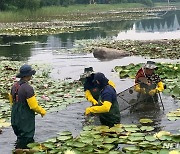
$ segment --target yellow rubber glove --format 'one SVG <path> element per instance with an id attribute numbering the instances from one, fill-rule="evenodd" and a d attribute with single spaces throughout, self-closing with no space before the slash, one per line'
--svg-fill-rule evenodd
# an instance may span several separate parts
<path id="1" fill-rule="evenodd" d="M 85 94 L 86 99 L 94 105 L 97 105 L 98 103 L 93 97 L 90 91 L 88 89 L 87 91 L 86 89 Z"/>
<path id="2" fill-rule="evenodd" d="M 154 95 L 158 92 L 157 89 L 153 89 L 149 91 L 149 95 L 153 96 Z"/>
<path id="3" fill-rule="evenodd" d="M 13 104 L 13 98 L 11 94 L 9 92 L 8 94 L 9 100 L 11 107 Z"/>
<path id="4" fill-rule="evenodd" d="M 86 108 L 85 115 L 87 115 L 91 113 L 104 113 L 109 112 L 109 111 L 111 107 L 112 103 L 108 101 L 104 101 L 103 104 L 104 105 L 98 106 L 94 106 Z"/>
<path id="5" fill-rule="evenodd" d="M 44 116 L 46 113 L 45 109 L 44 109 L 40 106 L 38 105 L 38 101 L 37 101 L 35 96 L 31 96 L 33 97 L 27 99 L 28 104 L 30 108 L 31 109 L 36 112 L 40 114 L 42 115 L 40 116 Z"/>
<path id="6" fill-rule="evenodd" d="M 158 82 L 156 90 L 158 91 L 156 92 L 162 92 L 164 90 L 164 86 L 162 81 L 161 81 L 159 82 Z"/>
<path id="7" fill-rule="evenodd" d="M 108 84 L 114 88 L 115 90 L 115 83 L 113 81 L 109 80 L 108 83 Z"/>
<path id="8" fill-rule="evenodd" d="M 153 89 L 149 91 L 149 95 L 153 96 L 154 95 L 159 92 L 162 92 L 164 90 L 164 86 L 161 80 L 160 82 L 158 82 L 156 89 Z"/>
<path id="9" fill-rule="evenodd" d="M 140 88 L 140 84 L 136 84 L 134 88 L 136 92 L 137 92 L 141 93 L 146 94 L 146 92 L 145 88 Z"/>

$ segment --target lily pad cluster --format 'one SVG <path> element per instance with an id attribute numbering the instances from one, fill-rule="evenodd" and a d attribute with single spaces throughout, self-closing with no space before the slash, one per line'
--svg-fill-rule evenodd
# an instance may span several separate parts
<path id="1" fill-rule="evenodd" d="M 81 101 L 85 101 L 85 99 L 82 84 L 80 81 L 60 80 L 54 80 L 49 77 L 50 69 L 48 66 L 44 65 L 33 65 L 33 67 L 37 72 L 33 78 L 34 79 L 30 81 L 30 84 L 34 87 L 36 94 L 37 99 L 40 105 L 44 107 L 48 112 L 57 111 L 58 111 L 67 107 L 66 106 L 72 103 L 80 102 Z M 1 120 L 2 118 L 4 122 L 8 122 L 10 118 L 10 112 L 11 114 L 10 107 L 11 109 L 10 104 L 8 98 L 8 93 L 9 93 L 12 86 L 17 80 L 18 79 L 14 76 L 18 73 L 19 69 L 19 68 L 22 64 L 21 62 L 17 62 L 1 61 L 0 69 L 1 75 L 0 82 L 0 127 L 7 125 L 5 124 L 1 124 Z"/>
<path id="2" fill-rule="evenodd" d="M 82 40 L 80 41 L 76 40 L 74 44 L 75 44 L 73 50 L 83 53 L 89 53 L 93 51 L 93 48 L 98 47 L 103 47 L 117 49 L 126 51 L 132 55 L 142 56 L 145 57 L 149 57 L 157 59 L 158 58 L 179 59 L 180 57 L 180 41 L 179 39 L 151 41 L 151 40 L 144 41 L 138 40 L 139 41 L 127 40 L 119 40 L 119 41 L 111 39 L 112 38 L 106 38 L 102 39 L 94 39 Z"/>
<path id="3" fill-rule="evenodd" d="M 176 98 L 180 99 L 180 67 L 180 63 L 173 63 L 175 64 L 167 63 L 157 63 L 158 69 L 156 72 L 160 76 L 163 81 L 164 84 L 165 82 L 166 88 L 163 92 L 164 93 L 172 96 Z M 145 64 L 143 64 L 141 63 L 136 65 L 132 63 L 126 66 L 117 66 L 115 67 L 115 71 L 119 73 L 120 78 L 129 78 L 134 79 L 138 70 Z"/>
<path id="4" fill-rule="evenodd" d="M 150 41 L 130 41 L 132 40 L 119 41 L 107 42 L 107 43 L 103 45 L 105 47 L 123 50 L 127 51 L 131 53 L 131 55 L 140 55 L 144 57 L 158 58 L 179 59 L 180 57 L 180 41 L 179 39 L 175 39 L 173 40 L 168 40 Z M 102 44 L 98 45 L 102 47 Z"/>
<path id="5" fill-rule="evenodd" d="M 33 150 L 37 154 L 54 153 L 63 154 L 67 152 L 65 151 L 70 151 L 76 154 L 87 154 L 91 153 L 93 154 L 98 153 L 109 154 L 113 154 L 130 153 L 137 154 L 141 153 L 146 154 L 148 153 L 153 154 L 164 154 L 168 153 L 172 151 L 180 152 L 178 148 L 178 144 L 180 140 L 180 134 L 171 134 L 170 132 L 162 131 L 154 134 L 153 132 L 154 128 L 150 126 L 144 126 L 140 124 L 136 125 L 124 124 L 118 124 L 113 127 L 109 128 L 108 126 L 94 126 L 90 125 L 84 127 L 80 135 L 74 138 L 69 131 L 60 132 L 57 136 L 42 143 L 32 143 L 27 145 L 30 147 L 30 151 Z M 170 145 L 174 145 L 174 147 L 170 147 Z"/>
<path id="6" fill-rule="evenodd" d="M 167 114 L 167 116 L 170 121 L 174 121 L 180 119 L 180 108 L 175 111 L 172 111 Z"/>
<path id="7" fill-rule="evenodd" d="M 0 29 L 0 35 L 11 35 L 24 36 L 41 35 L 57 34 L 62 33 L 71 33 L 76 31 L 80 31 L 92 29 L 89 27 L 76 27 L 70 26 L 68 27 L 59 27 L 43 28 L 12 28 Z"/>

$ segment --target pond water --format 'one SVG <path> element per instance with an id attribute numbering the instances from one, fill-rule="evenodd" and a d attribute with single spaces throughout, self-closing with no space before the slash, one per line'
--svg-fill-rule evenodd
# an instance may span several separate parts
<path id="1" fill-rule="evenodd" d="M 117 65 L 127 65 L 130 63 L 135 63 L 146 62 L 149 58 L 134 56 L 108 61 L 101 61 L 94 58 L 92 54 L 73 54 L 61 52 L 57 52 L 57 50 L 73 48 L 74 42 L 75 40 L 104 38 L 109 37 L 120 40 L 123 39 L 132 39 L 136 40 L 141 39 L 169 39 L 180 38 L 180 11 L 166 12 L 163 16 L 153 19 L 146 19 L 138 21 L 113 21 L 98 23 L 89 26 L 95 27 L 88 31 L 81 31 L 77 32 L 45 36 L 25 36 L 21 37 L 15 36 L 0 36 L 0 57 L 5 57 L 11 60 L 26 61 L 29 63 L 47 63 L 52 66 L 52 71 L 51 76 L 55 79 L 71 78 L 74 80 L 79 79 L 79 75 L 83 73 L 85 67 L 92 66 L 95 71 L 103 72 L 107 77 L 115 82 L 117 92 L 120 92 L 133 85 L 134 81 L 129 79 L 120 80 L 118 76 L 119 75 L 111 70 Z M 65 130 L 70 130 L 75 137 L 81 131 L 84 120 L 84 111 L 86 107 L 90 105 L 88 102 L 83 102 L 79 103 L 76 103 L 61 111 L 47 114 L 44 118 L 37 116 L 36 121 L 36 132 L 35 141 L 44 141 L 50 137 L 54 137 L 58 132 Z M 168 121 L 165 115 L 167 112 L 177 108 L 178 106 L 177 102 L 171 98 L 163 95 L 162 97 L 165 108 L 165 113 L 161 109 L 158 113 L 150 112 L 135 114 L 131 114 L 127 111 L 122 113 L 122 123 L 136 123 L 143 116 L 151 118 L 155 120 L 158 129 L 168 130 L 175 133 L 180 128 L 177 122 Z M 15 137 L 11 128 L 5 128 L 0 136 L 0 153 L 5 154 L 10 154 L 15 142 Z M 159 59 L 155 59 L 156 62 L 175 62 L 180 60 Z M 30 41 L 35 43 L 23 44 L 21 42 L 28 42 Z"/>

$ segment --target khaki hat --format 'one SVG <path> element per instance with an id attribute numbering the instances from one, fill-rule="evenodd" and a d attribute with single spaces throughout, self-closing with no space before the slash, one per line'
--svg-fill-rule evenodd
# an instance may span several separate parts
<path id="1" fill-rule="evenodd" d="M 84 78 L 88 77 L 92 74 L 94 73 L 93 68 L 94 67 L 88 67 L 84 69 L 84 73 L 81 75 L 80 74 L 80 78 Z"/>
<path id="2" fill-rule="evenodd" d="M 144 68 L 151 69 L 157 69 L 156 63 L 152 61 L 147 61 L 147 62 L 144 66 Z"/>

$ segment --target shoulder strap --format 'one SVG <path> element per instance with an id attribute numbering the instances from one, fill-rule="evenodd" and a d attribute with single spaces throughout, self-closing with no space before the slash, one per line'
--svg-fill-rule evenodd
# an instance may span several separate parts
<path id="1" fill-rule="evenodd" d="M 18 83 L 15 83 L 14 87 L 15 85 L 15 92 L 13 96 L 13 100 L 14 102 L 18 102 L 19 101 L 18 98 L 18 91 L 20 87 L 23 83 L 26 83 L 24 82 L 19 82 L 21 83 L 17 82 Z"/>

